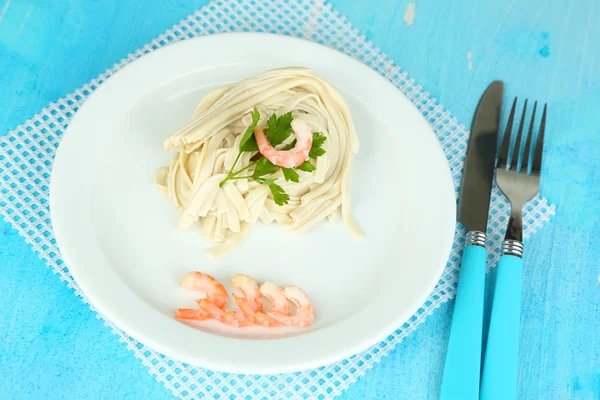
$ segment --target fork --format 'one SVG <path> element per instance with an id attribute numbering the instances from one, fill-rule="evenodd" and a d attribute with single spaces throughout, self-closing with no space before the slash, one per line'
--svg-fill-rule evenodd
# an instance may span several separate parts
<path id="1" fill-rule="evenodd" d="M 505 238 L 502 244 L 502 254 L 499 263 L 483 371 L 480 394 L 480 400 L 505 400 L 516 399 L 520 311 L 523 261 L 522 224 L 522 209 L 525 203 L 538 194 L 542 164 L 543 142 L 546 123 L 547 104 L 544 106 L 530 170 L 529 166 L 534 140 L 533 134 L 537 103 L 535 101 L 524 148 L 521 144 L 522 134 L 526 118 L 527 100 L 525 101 L 518 129 L 514 147 L 511 153 L 511 139 L 517 101 L 515 97 L 509 116 L 500 151 L 497 158 L 496 171 L 496 183 L 511 204 L 511 212 Z M 523 155 L 519 164 L 521 151 Z"/>

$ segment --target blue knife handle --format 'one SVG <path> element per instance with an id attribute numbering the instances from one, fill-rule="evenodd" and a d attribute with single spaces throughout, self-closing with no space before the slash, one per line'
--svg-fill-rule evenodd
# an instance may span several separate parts
<path id="1" fill-rule="evenodd" d="M 479 396 L 481 362 L 483 310 L 486 264 L 485 235 L 479 231 L 475 233 L 483 236 L 483 245 L 467 245 L 464 251 L 452 321 L 450 335 L 442 381 L 440 400 L 477 400 Z"/>
<path id="2" fill-rule="evenodd" d="M 494 296 L 482 378 L 481 395 L 481 400 L 509 400 L 516 399 L 519 338 L 519 330 L 522 284 L 522 273 L 523 261 L 521 257 L 513 255 L 503 255 L 499 261 L 496 285 Z"/>

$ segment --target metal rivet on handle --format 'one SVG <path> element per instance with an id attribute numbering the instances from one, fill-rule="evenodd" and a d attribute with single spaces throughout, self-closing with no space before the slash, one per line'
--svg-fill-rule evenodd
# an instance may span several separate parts
<path id="1" fill-rule="evenodd" d="M 471 231 L 467 233 L 466 238 L 466 246 L 473 245 L 471 246 L 476 246 L 485 247 L 486 243 L 486 235 L 484 232 L 476 231 Z"/>
<path id="2" fill-rule="evenodd" d="M 505 240 L 502 244 L 502 254 L 505 255 L 511 255 L 516 256 L 520 258 L 522 258 L 523 252 L 523 243 L 517 240 Z"/>

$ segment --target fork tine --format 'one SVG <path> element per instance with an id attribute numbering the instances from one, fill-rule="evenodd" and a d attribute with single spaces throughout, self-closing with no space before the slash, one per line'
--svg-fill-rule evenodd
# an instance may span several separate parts
<path id="1" fill-rule="evenodd" d="M 529 163 L 531 148 L 531 144 L 533 133 L 534 124 L 537 106 L 537 101 L 535 101 L 531 117 L 531 119 L 524 150 L 523 158 L 521 166 L 521 169 L 525 168 L 525 173 L 529 175 Z"/>
<path id="2" fill-rule="evenodd" d="M 511 135 L 513 124 L 515 112 L 516 108 L 517 98 L 515 98 L 510 112 L 506 127 L 502 141 L 502 143 L 498 157 L 497 162 L 497 166 L 503 167 L 507 167 L 507 162 L 510 146 Z"/>
<path id="3" fill-rule="evenodd" d="M 514 170 L 518 171 L 519 163 L 518 163 L 520 156 L 520 143 L 523 129 L 525 120 L 527 105 L 527 100 L 526 98 L 524 105 L 521 118 L 519 125 L 517 134 L 512 154 L 512 159 L 510 163 L 510 168 L 514 168 Z"/>
<path id="4" fill-rule="evenodd" d="M 541 172 L 542 161 L 543 145 L 544 135 L 545 131 L 547 108 L 547 104 L 545 104 L 544 107 L 541 121 L 536 144 L 535 152 L 533 160 L 533 171 Z"/>

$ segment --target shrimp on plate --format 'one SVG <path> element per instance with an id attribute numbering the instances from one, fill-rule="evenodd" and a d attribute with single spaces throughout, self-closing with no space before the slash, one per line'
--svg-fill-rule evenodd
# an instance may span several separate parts
<path id="1" fill-rule="evenodd" d="M 252 322 L 247 319 L 243 312 L 239 311 L 224 310 L 212 303 L 207 299 L 199 299 L 197 304 L 201 307 L 199 308 L 204 310 L 213 318 L 227 325 L 235 327 L 242 327 L 252 325 Z"/>
<path id="2" fill-rule="evenodd" d="M 228 299 L 228 295 L 226 290 L 223 285 L 210 275 L 196 271 L 187 273 L 183 278 L 180 286 L 185 289 L 199 291 L 203 292 L 208 300 L 209 301 L 221 309 L 225 309 Z"/>
<path id="3" fill-rule="evenodd" d="M 180 284 L 185 289 L 203 292 L 205 297 L 197 299 L 198 309 L 179 309 L 175 314 L 176 318 L 184 320 L 201 320 L 214 319 L 222 323 L 236 328 L 257 325 L 265 327 L 277 327 L 283 325 L 302 327 L 308 326 L 314 321 L 315 315 L 314 309 L 305 292 L 296 286 L 288 286 L 284 289 L 271 282 L 266 282 L 260 286 L 251 277 L 241 274 L 236 274 L 232 280 L 233 287 L 241 291 L 243 296 L 232 293 L 239 310 L 235 311 L 227 309 L 228 294 L 224 286 L 210 275 L 198 271 L 187 273 Z M 271 305 L 271 311 L 265 313 L 262 296 L 266 297 Z M 296 315 L 292 315 L 288 301 L 294 304 L 297 309 Z"/>
<path id="4" fill-rule="evenodd" d="M 185 275 L 180 284 L 182 288 L 189 290 L 199 291 L 204 293 L 207 300 L 220 309 L 224 309 L 227 303 L 227 292 L 222 284 L 218 282 L 215 278 L 207 274 L 195 271 L 196 272 L 190 272 Z M 179 309 L 174 316 L 179 319 L 194 320 L 203 320 L 211 318 L 211 314 L 203 308 L 198 309 Z"/>
<path id="5" fill-rule="evenodd" d="M 258 146 L 259 151 L 263 156 L 274 164 L 281 167 L 288 168 L 292 168 L 297 167 L 308 160 L 310 151 L 312 146 L 313 134 L 308 124 L 300 119 L 294 119 L 291 123 L 292 129 L 295 133 L 296 143 L 292 149 L 288 150 L 279 150 L 274 148 L 269 142 L 262 127 L 255 127 L 254 133 Z"/>
<path id="6" fill-rule="evenodd" d="M 314 309 L 306 293 L 301 289 L 295 286 L 288 286 L 283 290 L 282 294 L 296 306 L 297 310 L 297 315 L 287 315 L 277 312 L 268 312 L 267 314 L 281 323 L 285 325 L 300 327 L 305 327 L 309 325 L 314 321 L 315 315 Z"/>
<path id="7" fill-rule="evenodd" d="M 178 319 L 189 320 L 203 320 L 211 318 L 210 314 L 203 309 L 189 309 L 179 308 L 174 316 Z"/>
<path id="8" fill-rule="evenodd" d="M 256 311 L 262 311 L 263 307 L 263 303 L 258 284 L 250 276 L 241 274 L 236 274 L 233 278 L 231 282 L 232 286 L 240 290 L 243 294 L 245 299 L 252 310 Z"/>
<path id="9" fill-rule="evenodd" d="M 290 316 L 290 309 L 287 298 L 283 294 L 283 289 L 272 282 L 268 281 L 260 286 L 260 293 L 264 296 L 271 302 L 272 308 L 272 312 L 276 312 L 283 315 Z"/>
<path id="10" fill-rule="evenodd" d="M 250 322 L 266 327 L 275 327 L 280 325 L 277 321 L 267 315 L 263 311 L 263 303 L 260 290 L 258 284 L 249 276 L 241 274 L 236 274 L 232 280 L 232 285 L 243 293 L 244 297 L 239 296 L 234 293 L 233 296 L 238 306 L 242 312 Z"/>

